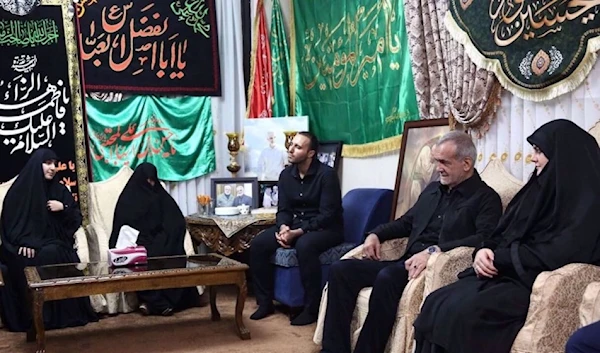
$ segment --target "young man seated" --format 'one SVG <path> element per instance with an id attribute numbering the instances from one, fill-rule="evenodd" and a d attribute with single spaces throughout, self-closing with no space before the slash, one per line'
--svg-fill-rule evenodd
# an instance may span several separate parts
<path id="1" fill-rule="evenodd" d="M 250 318 L 256 321 L 266 317 L 274 312 L 273 301 L 274 269 L 269 259 L 279 247 L 296 249 L 302 283 L 305 291 L 305 304 L 303 312 L 290 323 L 294 325 L 307 325 L 316 321 L 319 306 L 321 290 L 321 266 L 318 255 L 343 241 L 343 225 L 340 183 L 335 170 L 321 163 L 316 157 L 318 140 L 311 132 L 299 132 L 294 138 L 288 152 L 290 165 L 280 173 L 278 185 L 278 210 L 276 218 L 276 226 L 265 230 L 252 240 L 250 251 L 250 264 L 256 297 L 259 307 Z"/>
<path id="2" fill-rule="evenodd" d="M 483 182 L 474 168 L 476 149 L 470 137 L 463 132 L 455 131 L 443 136 L 433 147 L 432 154 L 440 180 L 429 184 L 422 192 L 413 207 L 398 220 L 376 227 L 365 239 L 363 260 L 342 260 L 332 265 L 329 272 L 328 303 L 324 325 L 322 352 L 337 353 L 351 352 L 350 325 L 359 291 L 366 287 L 373 287 L 370 298 L 369 311 L 358 340 L 354 352 L 379 352 L 383 353 L 395 321 L 398 305 L 404 289 L 410 279 L 418 277 L 425 268 L 429 257 L 432 253 L 446 251 L 462 246 L 476 246 L 494 230 L 502 213 L 501 200 L 497 193 Z M 397 261 L 380 261 L 381 241 L 409 237 L 406 253 Z"/>

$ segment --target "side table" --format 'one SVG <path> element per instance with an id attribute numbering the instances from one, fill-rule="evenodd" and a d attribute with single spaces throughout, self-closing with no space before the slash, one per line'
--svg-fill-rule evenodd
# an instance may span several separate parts
<path id="1" fill-rule="evenodd" d="M 194 214 L 186 217 L 186 223 L 191 236 L 197 242 L 203 242 L 213 251 L 229 256 L 235 253 L 242 252 L 250 247 L 250 243 L 253 238 L 262 231 L 276 224 L 275 215 L 264 215 L 214 216 Z"/>

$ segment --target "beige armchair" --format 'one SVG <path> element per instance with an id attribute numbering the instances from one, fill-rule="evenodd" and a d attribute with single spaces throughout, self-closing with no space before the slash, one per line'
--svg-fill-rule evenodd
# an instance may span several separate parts
<path id="1" fill-rule="evenodd" d="M 538 352 L 551 353 L 563 353 L 568 339 L 581 323 L 589 324 L 592 319 L 598 319 L 593 310 L 600 313 L 600 308 L 593 307 L 592 312 L 584 309 L 591 307 L 591 301 L 598 301 L 598 291 L 600 284 L 592 283 L 600 281 L 600 267 L 586 264 L 569 264 L 554 271 L 542 272 L 536 279 L 533 286 L 528 314 L 524 326 L 519 332 L 511 349 L 511 353 L 534 353 Z M 600 121 L 588 131 L 600 144 Z M 586 320 L 582 322 L 578 314 L 583 308 Z M 596 288 L 596 293 L 590 292 Z"/>
<path id="2" fill-rule="evenodd" d="M 414 345 L 414 332 L 413 323 L 419 313 L 425 297 L 430 293 L 457 280 L 457 275 L 472 264 L 472 256 L 473 248 L 460 247 L 444 253 L 432 255 L 428 261 L 427 269 L 416 279 L 410 280 L 402 295 L 397 312 L 397 319 L 388 342 L 386 352 L 393 353 L 411 353 Z M 524 184 L 510 174 L 499 160 L 491 160 L 481 174 L 482 179 L 500 195 L 504 208 L 521 188 Z M 367 315 L 369 298 L 372 288 L 365 288 L 359 294 L 351 326 L 351 340 L 353 348 L 355 345 Z M 407 239 L 398 239 L 382 243 L 382 250 L 385 260 L 398 260 L 404 253 Z M 314 343 L 321 344 L 325 312 L 327 304 L 327 285 L 323 292 L 317 326 L 313 339 Z M 343 258 L 358 258 L 362 252 L 362 245 L 347 253 Z"/>
<path id="3" fill-rule="evenodd" d="M 89 253 L 88 244 L 86 236 L 84 229 L 81 226 L 76 232 L 74 236 L 75 240 L 74 248 L 75 248 L 79 258 L 81 262 L 89 262 Z M 4 183 L 0 183 L 0 213 L 1 215 L 4 200 L 8 191 L 14 182 L 17 178 L 17 175 L 14 178 Z M 4 326 L 0 320 L 0 327 Z M 0 242 L 1 245 L 1 239 Z"/>
<path id="4" fill-rule="evenodd" d="M 103 181 L 89 183 L 89 201 L 90 223 L 87 228 L 88 241 L 91 261 L 107 261 L 107 255 L 114 217 L 114 213 L 118 199 L 120 195 L 133 173 L 129 167 L 123 167 L 115 175 L 108 179 Z M 105 312 L 110 314 L 130 312 L 138 308 L 137 298 L 134 293 L 112 293 L 101 296 L 102 300 L 92 300 L 92 305 L 97 312 Z M 187 254 L 195 254 L 190 234 L 186 231 L 184 242 L 184 248 Z M 203 287 L 198 287 L 199 293 L 203 293 Z"/>
<path id="5" fill-rule="evenodd" d="M 84 229 L 81 226 L 76 232 L 74 236 L 75 240 L 74 248 L 76 251 L 81 262 L 89 262 L 89 253 L 88 244 L 86 236 Z M 14 178 L 4 183 L 0 184 L 0 215 L 2 210 L 4 199 L 8 191 L 14 182 L 18 178 L 14 176 Z"/>

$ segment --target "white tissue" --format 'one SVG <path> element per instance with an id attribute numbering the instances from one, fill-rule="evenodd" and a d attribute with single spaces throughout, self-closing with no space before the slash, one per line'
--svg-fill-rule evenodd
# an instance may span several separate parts
<path id="1" fill-rule="evenodd" d="M 137 239 L 140 232 L 137 230 L 127 225 L 123 225 L 120 230 L 115 249 L 122 249 L 130 247 L 137 247 Z"/>

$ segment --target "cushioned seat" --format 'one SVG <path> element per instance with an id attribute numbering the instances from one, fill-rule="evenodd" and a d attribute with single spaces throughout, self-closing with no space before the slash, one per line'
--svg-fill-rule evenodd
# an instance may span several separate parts
<path id="1" fill-rule="evenodd" d="M 354 243 L 346 243 L 346 242 L 339 245 L 329 249 L 321 254 L 319 257 L 320 263 L 324 265 L 330 265 L 334 262 L 339 260 L 342 256 L 352 249 L 358 245 Z M 277 266 L 286 267 L 295 267 L 299 265 L 298 262 L 295 249 L 289 249 L 279 248 L 271 262 Z"/>
<path id="2" fill-rule="evenodd" d="M 393 191 L 388 189 L 364 189 L 352 189 L 344 197 L 342 201 L 344 212 L 344 243 L 328 250 L 320 255 L 322 275 L 322 286 L 327 282 L 329 266 L 334 262 L 338 260 L 346 253 L 363 242 L 366 232 L 385 222 L 389 221 L 393 196 Z M 275 281 L 274 296 L 277 301 L 290 307 L 299 307 L 304 305 L 304 290 L 301 282 L 299 268 L 295 249 L 289 249 L 279 248 L 271 259 L 271 263 L 275 265 Z"/>
<path id="3" fill-rule="evenodd" d="M 90 223 L 87 228 L 87 234 L 90 247 L 90 256 L 93 261 L 107 261 L 107 255 L 109 244 L 109 240 L 112 229 L 115 208 L 120 195 L 133 173 L 129 167 L 123 167 L 117 173 L 107 180 L 89 183 L 89 197 Z M 92 300 L 92 305 L 97 312 L 102 312 L 113 314 L 121 312 L 126 313 L 137 309 L 138 305 L 137 298 L 135 293 L 110 293 L 96 297 L 102 300 Z M 184 247 L 186 254 L 194 254 L 194 250 L 190 234 L 186 231 L 184 242 Z M 202 294 L 204 287 L 198 287 L 199 293 Z"/>
<path id="4" fill-rule="evenodd" d="M 457 274 L 472 264 L 472 248 L 458 247 L 447 252 L 434 254 L 428 260 L 427 269 L 416 278 L 409 281 L 403 292 L 396 315 L 396 320 L 386 349 L 386 353 L 407 353 L 412 352 L 414 344 L 414 332 L 413 323 L 420 311 L 421 306 L 426 296 L 433 291 L 457 280 Z M 523 185 L 507 171 L 500 160 L 495 159 L 489 162 L 480 174 L 482 179 L 499 194 L 504 208 Z M 368 287 L 361 290 L 358 297 L 351 325 L 351 342 L 354 347 L 368 313 L 370 296 L 372 288 Z M 382 243 L 382 261 L 396 261 L 404 254 L 407 241 L 407 238 L 388 240 Z M 324 288 L 317 327 L 313 339 L 319 345 L 322 341 L 324 318 L 327 305 L 327 287 Z M 344 259 L 349 258 L 362 259 L 362 245 L 344 255 Z"/>

